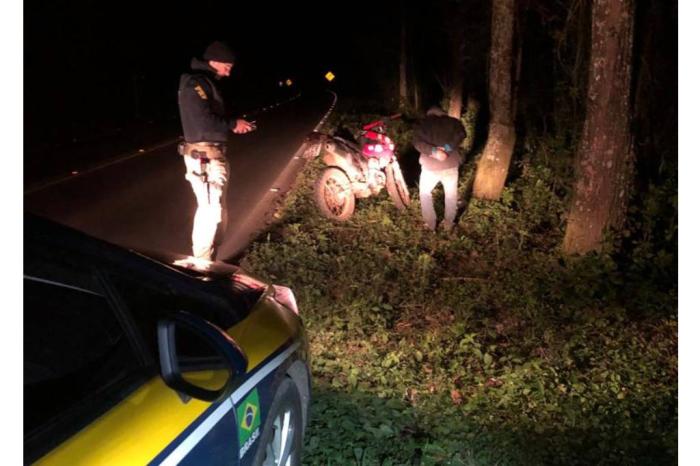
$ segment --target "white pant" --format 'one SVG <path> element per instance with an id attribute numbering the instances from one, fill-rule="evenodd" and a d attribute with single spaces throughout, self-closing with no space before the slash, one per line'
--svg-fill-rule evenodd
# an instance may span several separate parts
<path id="1" fill-rule="evenodd" d="M 201 159 L 197 159 L 185 154 L 184 159 L 187 171 L 185 177 L 191 184 L 198 205 L 194 220 L 192 235 L 192 244 L 193 256 L 200 259 L 213 260 L 214 242 L 219 224 L 223 221 L 225 227 L 226 212 L 224 212 L 226 191 L 229 172 L 229 164 L 225 158 L 215 159 L 209 159 L 209 163 L 201 163 Z"/>
<path id="2" fill-rule="evenodd" d="M 457 205 L 458 177 L 459 167 L 455 167 L 444 170 L 434 171 L 423 168 L 421 172 L 419 187 L 422 217 L 425 222 L 431 229 L 435 229 L 436 223 L 436 215 L 433 202 L 434 202 L 432 192 L 438 183 L 442 183 L 445 195 L 445 224 L 452 226 L 456 218 Z"/>

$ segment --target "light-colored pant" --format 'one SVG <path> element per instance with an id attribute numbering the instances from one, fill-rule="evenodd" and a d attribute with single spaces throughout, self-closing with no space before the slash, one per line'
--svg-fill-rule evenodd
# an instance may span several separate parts
<path id="1" fill-rule="evenodd" d="M 226 191 L 229 173 L 229 163 L 225 158 L 209 159 L 208 163 L 201 163 L 201 159 L 197 159 L 185 154 L 184 159 L 187 171 L 185 177 L 191 184 L 198 205 L 194 220 L 192 235 L 192 244 L 193 256 L 200 259 L 213 260 L 214 242 L 219 224 L 228 217 L 224 211 Z"/>
<path id="2" fill-rule="evenodd" d="M 435 229 L 436 223 L 436 215 L 433 202 L 434 202 L 432 192 L 438 183 L 442 183 L 445 195 L 445 224 L 452 226 L 455 220 L 457 208 L 458 177 L 459 167 L 455 167 L 449 169 L 437 171 L 433 171 L 422 168 L 419 186 L 422 217 L 425 222 L 431 229 Z"/>

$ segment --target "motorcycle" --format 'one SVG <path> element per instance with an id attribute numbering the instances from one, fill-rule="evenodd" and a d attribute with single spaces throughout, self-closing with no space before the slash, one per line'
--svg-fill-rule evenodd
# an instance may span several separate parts
<path id="1" fill-rule="evenodd" d="M 312 133 L 307 140 L 312 144 L 318 144 L 315 156 L 321 156 L 326 166 L 316 183 L 314 192 L 316 204 L 325 217 L 340 221 L 347 221 L 355 211 L 356 199 L 377 195 L 385 188 L 398 209 L 403 210 L 410 204 L 410 195 L 395 153 L 395 144 L 386 133 L 387 121 L 399 118 L 400 114 L 375 121 L 363 126 L 358 142 L 350 135 L 341 136 L 337 134 L 333 136 L 321 133 Z"/>

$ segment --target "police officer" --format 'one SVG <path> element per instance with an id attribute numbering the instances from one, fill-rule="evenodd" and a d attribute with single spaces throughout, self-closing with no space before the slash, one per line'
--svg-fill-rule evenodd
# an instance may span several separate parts
<path id="1" fill-rule="evenodd" d="M 195 194 L 198 206 L 194 219 L 192 235 L 193 258 L 211 261 L 214 256 L 214 242 L 220 222 L 225 228 L 225 201 L 229 170 L 229 164 L 226 158 L 226 143 L 229 132 L 241 134 L 255 130 L 254 124 L 243 119 L 227 117 L 221 92 L 216 81 L 229 76 L 235 62 L 235 55 L 226 43 L 215 41 L 207 47 L 201 59 L 193 58 L 191 64 L 192 71 L 181 76 L 178 94 L 180 114 L 185 141 L 179 145 L 179 153 L 183 156 L 186 168 L 185 178 L 189 181 Z"/>

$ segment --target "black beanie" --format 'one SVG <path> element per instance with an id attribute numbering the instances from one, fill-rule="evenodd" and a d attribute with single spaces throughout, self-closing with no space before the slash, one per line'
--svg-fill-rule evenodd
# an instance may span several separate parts
<path id="1" fill-rule="evenodd" d="M 209 61 L 211 60 L 224 63 L 235 63 L 236 56 L 229 46 L 226 43 L 218 41 L 214 41 L 207 47 L 204 53 L 203 58 L 204 60 Z"/>

